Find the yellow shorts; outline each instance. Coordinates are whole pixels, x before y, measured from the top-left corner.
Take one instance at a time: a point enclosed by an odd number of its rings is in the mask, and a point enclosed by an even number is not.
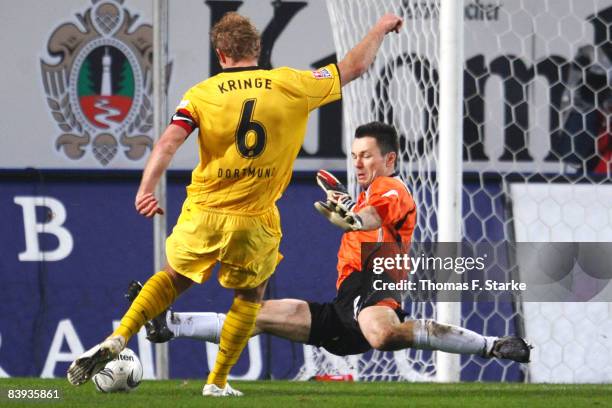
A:
[[[234,289],[249,289],[257,287],[271,276],[282,257],[279,251],[281,236],[280,217],[276,206],[262,213],[252,214],[229,214],[202,206],[187,198],[183,206],[182,211],[172,233],[166,240],[166,255],[170,266],[177,272],[198,283],[202,283],[209,278],[215,265],[219,262],[218,280],[223,287]]]

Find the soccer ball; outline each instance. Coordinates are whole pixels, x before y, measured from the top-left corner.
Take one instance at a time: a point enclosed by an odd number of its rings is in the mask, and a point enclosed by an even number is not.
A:
[[[143,367],[137,355],[131,349],[126,348],[113,360],[107,363],[105,367],[92,378],[97,390],[105,393],[114,392],[126,392],[135,389],[141,382],[143,375]]]

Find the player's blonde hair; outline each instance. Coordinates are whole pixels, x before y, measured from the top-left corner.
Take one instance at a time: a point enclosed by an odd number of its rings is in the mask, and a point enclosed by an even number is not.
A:
[[[210,38],[214,48],[220,50],[228,57],[236,61],[253,58],[259,58],[261,47],[260,35],[258,31],[248,18],[241,15],[235,12],[228,12],[212,27],[210,34]]]

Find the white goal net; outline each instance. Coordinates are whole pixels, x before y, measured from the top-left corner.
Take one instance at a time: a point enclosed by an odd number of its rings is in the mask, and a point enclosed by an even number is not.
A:
[[[612,241],[612,203],[610,196],[612,153],[609,116],[612,111],[612,0],[528,0],[464,0],[463,145],[463,240],[472,243],[486,242],[495,249],[494,264],[504,273],[528,274],[526,259],[513,249],[516,242],[560,242],[567,243]],[[375,119],[395,125],[401,137],[400,173],[413,192],[419,214],[413,242],[437,241],[437,171],[445,164],[438,161],[439,71],[440,4],[438,0],[327,0],[338,59],[357,43],[383,13],[394,12],[406,20],[400,35],[388,35],[369,74],[343,89],[344,133],[348,152],[355,127]],[[599,276],[575,303],[502,301],[461,303],[461,325],[487,335],[523,334],[535,345],[530,366],[464,355],[460,361],[460,380],[596,382],[612,380],[612,335],[612,308],[608,276]],[[299,378],[308,378],[317,374],[350,374],[361,380],[433,380],[437,376],[435,353],[410,350],[391,353],[375,351],[342,359],[317,348],[308,348]],[[407,303],[405,308],[413,318],[436,317],[435,303]],[[569,269],[580,269],[589,276],[597,274],[577,262]],[[347,166],[349,183],[355,192],[351,162]]]

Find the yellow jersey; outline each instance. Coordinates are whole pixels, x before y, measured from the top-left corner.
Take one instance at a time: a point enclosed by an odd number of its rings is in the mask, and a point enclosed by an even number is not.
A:
[[[312,110],[341,98],[341,87],[339,73],[334,63],[314,71],[305,71],[284,67],[269,70],[252,67],[230,68],[196,85],[187,91],[178,106],[172,122],[182,126],[189,131],[198,128],[199,163],[192,173],[192,181],[187,190],[191,200],[209,208],[227,212],[252,214],[267,210],[280,198],[291,178],[293,164],[304,140],[309,114]]]

